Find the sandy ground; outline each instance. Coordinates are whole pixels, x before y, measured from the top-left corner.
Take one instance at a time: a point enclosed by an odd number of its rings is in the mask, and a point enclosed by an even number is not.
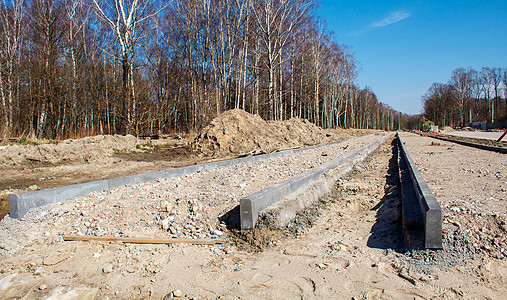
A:
[[[449,135],[462,137],[475,138],[482,139],[495,140],[495,141],[503,134],[503,130],[502,132],[490,132],[470,131],[454,131],[456,132],[451,132],[445,133],[443,134]],[[504,140],[507,141],[507,139]]]
[[[506,294],[507,266],[501,247],[499,256],[467,239],[477,232],[468,230],[480,220],[488,218],[482,237],[505,248],[505,203],[505,159],[499,155],[454,145],[432,144],[434,140],[407,134],[406,145],[433,190],[444,209],[444,250],[403,252],[399,214],[400,198],[394,162],[392,158],[393,149],[390,140],[346,177],[337,182],[336,189],[313,208],[301,213],[301,218],[285,231],[271,234],[273,238],[263,244],[262,251],[253,251],[223,226],[205,229],[229,241],[226,245],[210,246],[186,245],[166,246],[95,242],[63,242],[53,232],[70,230],[69,225],[96,233],[105,228],[100,221],[108,218],[99,214],[105,209],[124,213],[114,217],[125,219],[124,227],[130,235],[154,231],[156,217],[176,211],[174,220],[184,212],[188,220],[207,212],[193,202],[182,201],[181,206],[166,203],[157,197],[159,191],[168,192],[166,201],[179,202],[169,196],[171,191],[162,189],[142,191],[140,200],[147,203],[141,208],[121,206],[121,197],[131,197],[137,194],[130,190],[90,196],[83,207],[61,205],[54,214],[32,219],[33,241],[12,255],[4,254],[0,263],[0,298],[20,298],[33,299],[53,295],[81,296],[88,299],[161,298],[173,291],[184,299],[468,299],[502,299]],[[464,180],[459,170],[464,169],[479,172],[479,165],[482,173],[474,173],[479,181],[466,191]],[[460,209],[471,208],[456,200],[462,200],[461,195],[478,200],[474,213]],[[197,226],[180,229],[198,235]],[[186,177],[182,182],[170,183],[173,189],[185,185]],[[438,175],[442,180],[430,177],[443,169],[448,173]],[[477,161],[481,156],[491,165],[483,167],[484,161]],[[157,231],[164,232],[163,225],[158,224]],[[206,185],[194,185],[194,189],[202,189]],[[493,225],[497,226],[493,235],[489,234]],[[228,177],[216,179],[226,182]]]
[[[31,235],[40,236],[47,231],[46,236],[57,236],[61,234],[90,234],[100,236],[156,236],[165,238],[180,237],[202,238],[213,236],[213,232],[218,229],[218,218],[235,208],[239,203],[239,199],[274,184],[292,177],[316,167],[380,138],[379,136],[369,135],[354,140],[260,161],[241,164],[235,166],[204,171],[180,177],[169,178],[132,186],[127,186],[109,191],[92,193],[69,201],[32,209],[23,217],[24,223],[6,216],[0,224],[0,254],[12,254],[25,245],[32,243],[30,237],[24,238],[20,235],[11,234],[20,226],[33,226],[28,231]]]

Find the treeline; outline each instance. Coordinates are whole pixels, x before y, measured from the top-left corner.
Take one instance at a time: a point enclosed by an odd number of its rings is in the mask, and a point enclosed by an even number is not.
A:
[[[471,68],[459,68],[453,71],[451,78],[447,83],[434,83],[422,98],[425,118],[433,121],[437,124],[443,126],[458,126],[462,127],[477,121],[486,121],[491,122],[507,120],[507,68],[495,68],[483,67],[479,72]]]
[[[131,133],[138,134],[196,130],[207,124],[215,116],[228,109],[239,108],[261,115],[265,119],[281,120],[296,116],[308,119],[324,127],[334,126],[385,129],[398,129],[400,118],[399,114],[379,101],[371,90],[358,88],[356,84],[357,71],[354,57],[346,47],[338,44],[315,13],[316,3],[311,0],[177,0],[173,1],[137,0],[13,0],[0,3],[0,128],[4,136],[27,135],[50,138],[97,134]]]

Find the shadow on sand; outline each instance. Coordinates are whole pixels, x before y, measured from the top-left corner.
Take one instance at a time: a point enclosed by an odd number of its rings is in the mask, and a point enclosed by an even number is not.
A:
[[[403,230],[401,216],[401,201],[400,184],[397,161],[398,151],[395,138],[391,143],[392,155],[389,161],[389,166],[384,189],[384,194],[379,203],[370,210],[377,210],[376,221],[370,231],[371,234],[367,242],[367,247],[382,249],[391,249],[397,252],[404,252]]]
[[[219,221],[224,223],[225,224],[226,224],[228,230],[240,230],[240,224],[241,226],[240,219],[240,205],[238,205],[223,215],[219,217]]]

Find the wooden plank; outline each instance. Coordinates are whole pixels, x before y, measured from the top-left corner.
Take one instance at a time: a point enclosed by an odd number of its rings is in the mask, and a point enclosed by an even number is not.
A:
[[[64,241],[90,241],[95,240],[95,241],[118,242],[128,243],[147,244],[175,244],[179,243],[196,244],[206,245],[221,244],[225,243],[226,241],[222,239],[194,239],[172,238],[167,239],[159,238],[137,238],[121,237],[99,236],[89,236],[67,235],[63,236]]]

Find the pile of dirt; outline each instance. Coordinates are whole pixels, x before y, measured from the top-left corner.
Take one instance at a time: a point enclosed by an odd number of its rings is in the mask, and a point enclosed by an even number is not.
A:
[[[443,133],[455,132],[455,131],[452,127],[448,126],[445,126],[439,131]]]
[[[289,142],[281,138],[275,128],[269,124],[258,115],[253,115],[242,110],[235,109],[225,112],[215,119],[206,127],[201,132],[194,141],[193,146],[195,149],[207,155],[216,155],[230,153],[237,153],[248,152],[256,149],[260,149],[266,152],[270,152],[278,148],[283,148]]]
[[[33,162],[45,164],[56,164],[64,162],[82,162],[86,163],[94,161],[99,161],[111,156],[116,151],[130,151],[135,150],[138,141],[136,137],[129,135],[125,136],[117,135],[112,136],[108,135],[97,135],[99,136],[88,137],[80,139],[69,139],[59,142],[41,144],[17,145],[4,146],[0,151],[0,167],[5,167],[14,166],[29,162]]]
[[[314,145],[323,143],[331,140],[332,134],[318,126],[305,119],[293,118],[285,121],[272,121],[268,123],[275,128],[280,136],[287,140],[295,143],[298,145]]]
[[[260,116],[251,114],[243,110],[238,109],[234,109],[225,112],[216,118],[206,127],[201,131],[192,144],[194,149],[208,156],[226,156],[250,152],[267,153],[282,149],[297,147],[308,146],[336,141],[367,134],[374,132],[371,130],[343,130],[337,129],[327,130],[323,129],[308,121],[297,118],[293,118],[285,121],[265,121]]]

